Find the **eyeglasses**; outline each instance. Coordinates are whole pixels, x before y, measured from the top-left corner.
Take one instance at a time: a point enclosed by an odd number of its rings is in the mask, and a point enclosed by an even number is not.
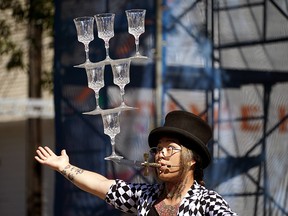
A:
[[[173,147],[175,146],[162,147],[158,146],[160,147],[154,147],[150,148],[149,152],[154,156],[157,154],[162,152],[163,156],[166,157],[170,157],[174,154],[182,150],[180,149],[182,148]],[[166,149],[166,153],[164,154],[163,150],[164,148]]]

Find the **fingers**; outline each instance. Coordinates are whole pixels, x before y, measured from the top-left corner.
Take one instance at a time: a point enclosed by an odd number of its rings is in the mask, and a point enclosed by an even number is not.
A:
[[[38,161],[43,163],[46,159],[47,161],[47,158],[51,156],[55,156],[54,152],[48,147],[46,145],[44,148],[40,146],[39,146],[37,150],[36,151],[36,152],[38,156],[35,156],[35,159]]]
[[[66,150],[64,148],[61,152],[61,155],[67,155],[66,152]]]
[[[49,155],[43,147],[39,146],[37,150],[36,151],[40,159],[44,160],[47,159],[47,158]]]
[[[44,147],[48,154],[52,156],[55,156],[55,153],[48,147],[46,146]]]
[[[41,159],[37,156],[33,157],[40,163],[44,163],[46,161],[42,159]]]
[[[45,151],[42,147],[38,147],[38,149],[36,151],[37,155],[34,157],[38,162],[43,163],[47,160],[47,158],[43,152],[45,152]]]
[[[44,147],[39,146],[37,150],[36,149],[36,154],[37,154],[34,158],[39,162],[43,164],[47,164],[51,162],[52,159],[57,159],[58,157],[50,148],[46,146]],[[62,150],[61,153],[62,156],[64,156],[68,157],[67,153],[66,155],[66,150]]]

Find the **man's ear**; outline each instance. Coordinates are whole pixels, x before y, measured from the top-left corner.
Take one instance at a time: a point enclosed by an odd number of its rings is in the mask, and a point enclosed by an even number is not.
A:
[[[196,164],[196,161],[194,160],[190,160],[192,161],[189,161],[187,165],[191,167]]]

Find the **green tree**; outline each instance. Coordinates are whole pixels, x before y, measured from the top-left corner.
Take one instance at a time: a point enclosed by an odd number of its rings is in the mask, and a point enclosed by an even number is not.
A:
[[[29,72],[29,65],[33,65],[33,61],[40,61],[37,59],[32,59],[24,60],[25,56],[32,56],[28,55],[25,55],[24,51],[17,41],[14,41],[11,35],[16,32],[12,32],[14,27],[11,23],[19,23],[27,27],[27,42],[29,45],[30,49],[38,48],[43,52],[42,47],[42,40],[43,32],[51,36],[52,42],[50,48],[53,49],[53,31],[54,5],[53,0],[5,0],[1,0],[0,3],[0,26],[0,63],[3,64],[4,57],[8,59],[5,66],[8,71],[19,69]],[[42,70],[40,76],[40,85],[42,89],[52,90],[52,72],[48,71]],[[37,34],[37,38],[33,37],[33,34]],[[38,56],[42,62],[42,55]]]

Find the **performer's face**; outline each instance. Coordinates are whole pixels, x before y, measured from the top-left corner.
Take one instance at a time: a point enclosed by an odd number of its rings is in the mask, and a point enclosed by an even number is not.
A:
[[[158,147],[158,151],[155,155],[155,162],[156,162],[162,165],[161,167],[157,169],[157,174],[159,179],[163,181],[169,181],[173,182],[175,180],[179,180],[180,175],[181,171],[180,163],[181,153],[181,145],[179,144],[179,140],[174,138],[168,137],[162,137],[159,141],[157,147]]]

